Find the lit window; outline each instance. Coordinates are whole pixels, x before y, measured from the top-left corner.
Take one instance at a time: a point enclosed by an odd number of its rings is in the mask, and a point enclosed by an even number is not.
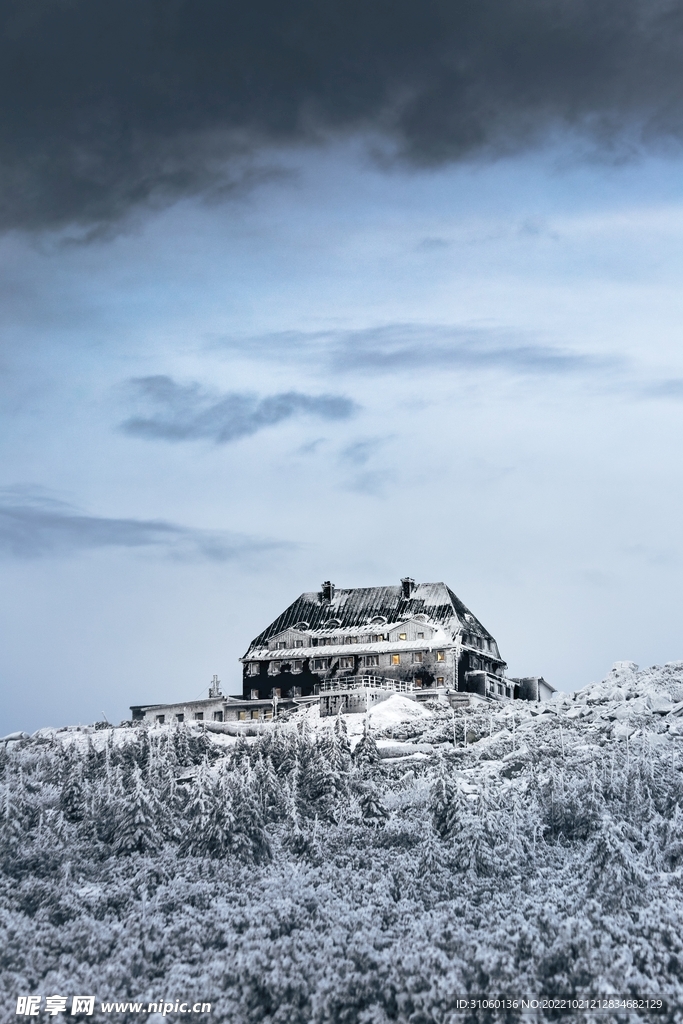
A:
[[[416,663],[422,663],[423,661],[423,652],[419,651],[413,653],[413,662]]]
[[[281,688],[273,688],[270,693],[271,698],[280,698],[281,696]]]
[[[255,700],[259,699],[259,690],[257,689],[252,689],[250,692],[250,699]]]
[[[248,712],[246,711],[240,711],[239,714],[239,720],[242,721],[246,720]]]
[[[184,722],[184,714],[182,713],[178,713],[180,714],[176,714],[176,721],[180,723]]]
[[[156,720],[157,724],[164,724],[165,720],[165,716],[162,714],[156,716]]]
[[[391,657],[391,665],[399,665],[400,663],[400,654],[392,654]]]
[[[444,684],[444,677],[437,677],[436,682],[438,687],[439,686],[443,686]]]
[[[254,710],[251,712],[251,716],[252,720],[258,720],[261,714],[260,710]]]
[[[407,633],[400,633],[399,636],[399,640],[403,641],[407,640]]]
[[[364,662],[366,667],[377,667],[379,664],[379,655],[369,655],[364,658]]]
[[[437,662],[444,662],[445,660],[445,651],[437,651],[436,658]]]
[[[204,716],[203,712],[196,712],[194,715],[194,719],[197,721],[203,721],[204,717]]]
[[[213,720],[218,722],[222,722],[223,720],[223,712],[221,711],[217,711],[213,713]]]

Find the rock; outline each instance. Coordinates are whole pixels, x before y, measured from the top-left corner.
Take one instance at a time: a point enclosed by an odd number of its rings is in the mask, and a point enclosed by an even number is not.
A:
[[[638,672],[639,667],[635,662],[629,661],[617,661],[613,664],[612,671],[616,675],[630,674]]]
[[[666,714],[672,711],[674,706],[668,693],[663,693],[659,694],[649,694],[646,698],[646,704],[651,711],[656,714]]]

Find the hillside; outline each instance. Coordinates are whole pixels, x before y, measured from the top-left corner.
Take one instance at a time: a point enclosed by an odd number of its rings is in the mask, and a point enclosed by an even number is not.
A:
[[[421,707],[397,695],[364,716],[320,720],[315,711],[297,712],[257,736],[237,739],[190,728],[46,730],[7,745],[0,755],[3,816],[0,837],[0,981],[7,1020],[13,1019],[18,994],[96,994],[95,1020],[140,1020],[139,1013],[101,1013],[101,1001],[211,1000],[211,1021],[258,1024],[444,1024],[458,999],[662,998],[669,1008],[665,1019],[683,1020],[683,773],[683,661],[641,671],[630,663],[618,663],[606,679],[553,702],[457,711],[436,703]],[[521,1006],[502,1011],[464,1010],[457,1020],[521,1019]],[[556,1019],[555,1010],[544,1010],[539,1019]]]

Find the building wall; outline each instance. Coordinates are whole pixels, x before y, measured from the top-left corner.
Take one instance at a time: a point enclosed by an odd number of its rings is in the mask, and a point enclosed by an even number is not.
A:
[[[211,721],[222,721],[224,717],[224,697],[163,705],[139,706],[131,708],[133,720],[147,725],[154,724],[169,724],[174,722]]]
[[[328,654],[324,646],[306,650],[305,657],[284,659],[277,668],[273,659],[256,661],[251,659],[245,661],[243,676],[243,697],[248,700],[255,692],[260,700],[270,698],[274,689],[280,689],[282,698],[290,695],[295,688],[300,696],[312,695],[320,682],[331,679],[338,681],[346,677],[352,678],[361,675],[375,675],[415,683],[423,688],[439,687],[456,688],[456,646],[447,644],[431,650],[426,646],[417,650],[405,647],[406,642],[399,641],[379,650],[350,645],[340,654]],[[253,664],[258,664],[258,675],[253,674]]]

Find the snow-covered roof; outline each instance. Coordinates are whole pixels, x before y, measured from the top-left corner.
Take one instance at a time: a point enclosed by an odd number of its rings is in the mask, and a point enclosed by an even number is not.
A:
[[[270,640],[287,629],[304,626],[307,632],[324,633],[339,633],[342,629],[372,632],[373,628],[385,632],[419,615],[424,615],[429,624],[440,627],[452,637],[461,630],[492,640],[492,636],[444,582],[416,584],[407,597],[401,585],[365,588],[336,589],[330,600],[324,600],[322,592],[305,592],[251,642],[246,658],[256,648],[265,648]],[[384,624],[373,624],[372,619],[383,618]]]

